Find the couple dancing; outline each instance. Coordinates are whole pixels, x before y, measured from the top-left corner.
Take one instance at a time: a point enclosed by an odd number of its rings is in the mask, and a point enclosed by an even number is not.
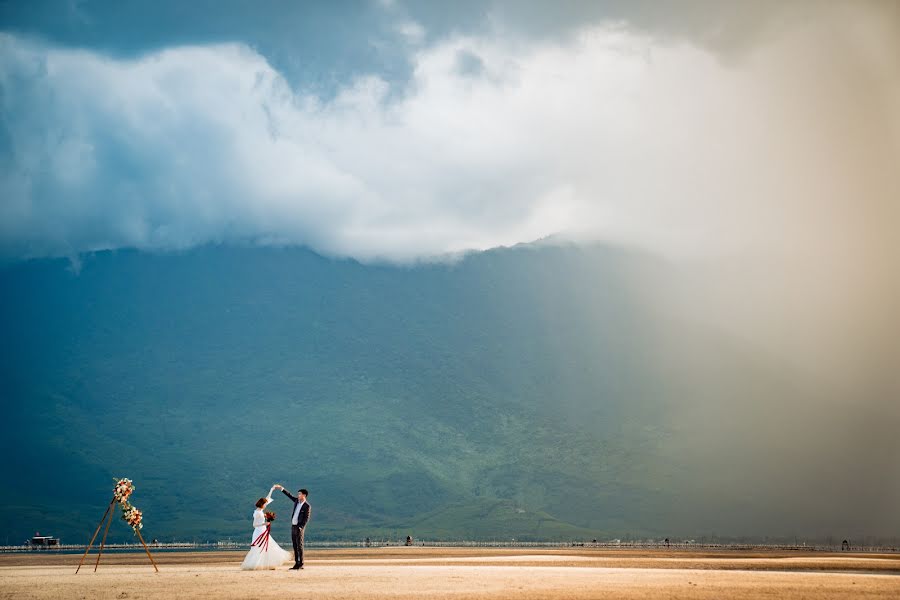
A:
[[[292,570],[304,569],[303,556],[304,532],[310,517],[310,507],[307,500],[308,490],[300,488],[295,496],[290,493],[280,484],[274,484],[267,496],[258,500],[253,515],[253,532],[250,549],[241,566],[243,570],[273,569],[289,561],[291,557],[290,553],[279,546],[271,537],[271,523],[275,517],[274,513],[262,510],[272,501],[273,490],[279,489],[294,503],[291,515],[291,537],[294,553],[294,564]]]

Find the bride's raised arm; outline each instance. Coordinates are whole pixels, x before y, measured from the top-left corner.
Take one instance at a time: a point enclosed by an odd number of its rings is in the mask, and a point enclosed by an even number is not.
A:
[[[267,496],[266,497],[267,502],[271,502],[272,500],[272,495],[274,491],[274,490],[278,488],[278,484],[274,484],[271,488]]]

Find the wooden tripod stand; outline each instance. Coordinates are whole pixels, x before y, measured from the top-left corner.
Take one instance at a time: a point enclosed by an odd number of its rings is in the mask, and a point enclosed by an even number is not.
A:
[[[94,533],[76,570],[77,575],[86,558],[102,526],[106,521],[106,527],[102,538],[94,568],[95,573],[99,565],[109,528],[114,517],[115,496],[113,497]],[[140,540],[156,572],[160,572],[140,532],[140,529],[135,529],[136,534]]]

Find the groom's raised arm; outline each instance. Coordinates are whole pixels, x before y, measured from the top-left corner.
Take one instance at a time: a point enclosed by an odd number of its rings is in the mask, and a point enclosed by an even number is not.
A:
[[[298,501],[297,497],[294,496],[285,489],[283,488],[280,490],[289,498],[293,501],[296,502]]]

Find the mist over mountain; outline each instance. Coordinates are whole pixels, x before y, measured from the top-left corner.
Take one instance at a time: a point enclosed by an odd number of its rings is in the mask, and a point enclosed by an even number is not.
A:
[[[898,531],[889,436],[897,414],[890,404],[844,405],[756,346],[671,307],[703,301],[675,266],[647,255],[607,246],[535,244],[466,255],[456,262],[399,267],[330,259],[300,248],[203,247],[182,253],[100,252],[86,257],[78,271],[58,258],[9,265],[0,272],[0,328],[4,331],[0,375],[4,414],[0,444],[6,460],[0,470],[0,534],[14,544],[39,529],[74,543],[88,537],[109,497],[113,476],[129,476],[138,484],[133,502],[146,512],[146,538],[215,539],[246,536],[253,502],[274,482],[310,489],[314,515],[310,536],[317,539],[412,534],[418,537],[550,539],[608,536],[685,536],[891,535]],[[285,537],[287,503],[276,500],[278,534]],[[886,450],[865,465],[873,443]],[[131,534],[114,526],[110,536],[122,540]]]

